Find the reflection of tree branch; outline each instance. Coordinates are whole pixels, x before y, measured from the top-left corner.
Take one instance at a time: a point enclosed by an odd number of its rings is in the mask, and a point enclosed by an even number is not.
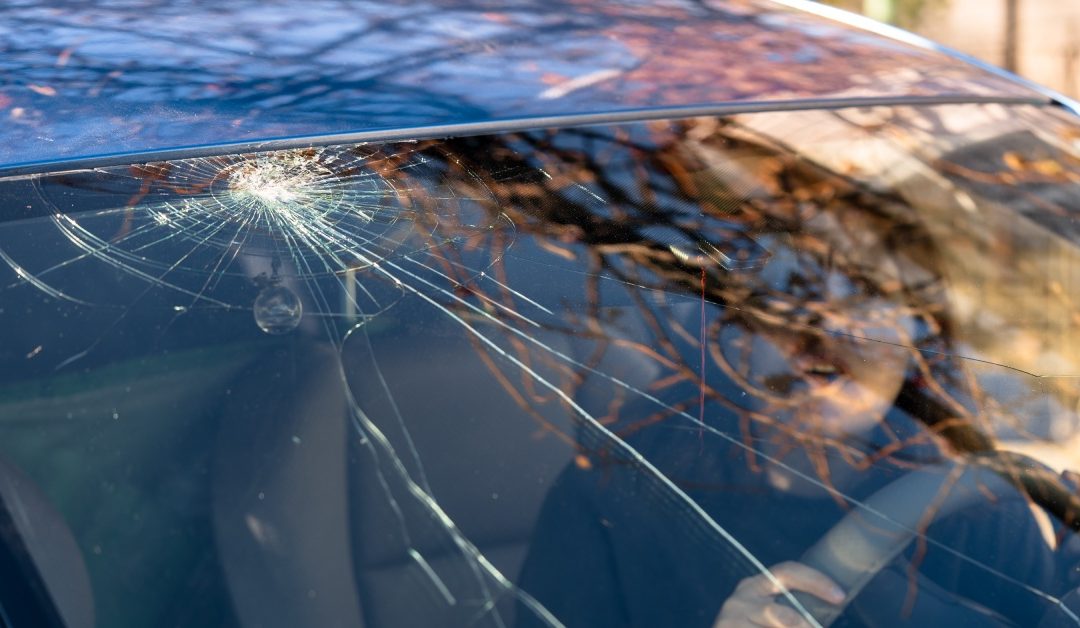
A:
[[[909,262],[937,259],[924,250],[929,239],[899,197],[879,193],[842,175],[785,158],[773,163],[775,197],[742,199],[736,208],[725,207],[724,219],[742,224],[744,229],[769,228],[789,235],[811,258],[828,252],[829,266],[856,279],[866,294],[892,294],[902,289],[906,314],[924,321],[925,333],[919,338],[901,337],[912,343],[913,375],[904,380],[894,405],[926,426],[926,431],[902,437],[890,432],[888,444],[869,451],[857,449],[812,425],[779,421],[769,413],[798,404],[793,398],[759,385],[721,349],[719,334],[722,325],[751,330],[796,328],[809,335],[824,334],[814,321],[830,314],[818,301],[825,278],[812,262],[803,265],[803,284],[796,289],[754,285],[752,273],[708,271],[704,297],[724,313],[710,323],[706,348],[712,365],[740,389],[764,401],[770,412],[753,411],[734,402],[704,380],[669,336],[669,331],[692,347],[701,343],[677,321],[663,321],[637,290],[627,290],[648,340],[626,340],[606,332],[597,282],[601,273],[626,286],[640,286],[702,299],[699,270],[686,267],[662,243],[649,240],[640,229],[654,225],[670,226],[677,213],[667,209],[668,198],[697,199],[704,194],[699,173],[704,166],[689,163],[678,139],[657,139],[657,154],[617,148],[625,139],[588,130],[588,150],[561,149],[555,136],[525,134],[507,139],[507,145],[491,138],[462,140],[459,154],[496,153],[501,167],[519,173],[504,182],[490,179],[487,184],[519,229],[573,256],[573,244],[587,251],[597,265],[588,273],[585,316],[577,320],[596,344],[586,363],[595,369],[606,351],[615,347],[631,350],[659,365],[664,374],[653,382],[651,391],[678,391],[680,382],[704,390],[710,403],[717,403],[735,415],[744,439],[750,438],[753,425],[770,429],[781,453],[800,449],[808,456],[821,482],[829,483],[828,449],[834,450],[859,469],[887,460],[905,469],[918,465],[901,454],[909,447],[943,441],[958,455],[994,451],[994,439],[985,413],[967,407],[983,408],[989,401],[971,373],[950,356],[948,341],[952,328],[941,302],[940,283],[922,278],[902,286],[887,287],[870,267],[843,256],[784,205],[793,196],[837,212],[858,212],[876,219],[890,255],[906,254]],[[613,400],[609,418],[623,438],[689,411],[696,403],[688,397],[642,417],[621,418],[616,414],[623,401]],[[1063,520],[1072,521],[1076,515],[1047,503],[1047,494],[1061,495],[1061,482],[1043,477],[1039,483],[1025,485],[1025,493]],[[577,183],[587,183],[606,199],[602,211],[563,194]],[[747,143],[745,130],[730,138],[719,128],[711,139],[722,151]],[[720,209],[698,200],[704,213],[700,229],[709,229],[708,220]],[[547,176],[529,178],[530,167],[542,167]],[[634,187],[614,178],[613,173],[629,174]],[[781,152],[771,138],[757,147]],[[756,446],[747,439],[751,467]],[[694,122],[685,122],[678,132],[694,128]],[[584,371],[577,378],[578,385],[588,377]],[[603,164],[593,156],[606,154]]]
[[[933,431],[941,435],[957,452],[974,453],[993,450],[995,447],[992,439],[973,427],[969,418],[960,416],[946,407],[937,399],[926,394],[923,390],[924,378],[914,381],[910,379],[905,380],[896,401],[896,406],[924,423]]]

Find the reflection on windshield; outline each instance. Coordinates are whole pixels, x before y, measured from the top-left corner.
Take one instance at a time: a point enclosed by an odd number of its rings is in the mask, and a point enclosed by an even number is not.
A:
[[[74,590],[92,591],[97,625],[422,625],[721,626],[794,619],[808,625],[925,625],[928,621],[1076,625],[1079,504],[1068,445],[1077,433],[1075,263],[1077,241],[1069,218],[1080,182],[1076,125],[1038,108],[963,106],[752,115],[193,159],[6,179],[0,189],[10,219],[0,227],[0,431],[0,454],[30,478],[79,547],[61,562],[87,575],[55,586],[55,564],[34,556],[53,603],[67,620]],[[810,581],[838,585],[836,598]]]
[[[0,5],[0,36],[5,42],[5,80],[0,86],[0,109],[6,120],[0,145],[0,166],[185,147],[364,132],[557,116],[598,115],[704,104],[859,98],[995,98],[1042,104],[1046,96],[934,50],[884,38],[772,2],[757,0],[666,0],[659,5],[632,0],[601,3],[553,0],[541,5],[450,0],[389,0],[369,5],[343,0],[306,0],[303,12],[288,4],[246,0],[223,3],[210,0],[114,0],[91,5],[75,0],[23,0]]]

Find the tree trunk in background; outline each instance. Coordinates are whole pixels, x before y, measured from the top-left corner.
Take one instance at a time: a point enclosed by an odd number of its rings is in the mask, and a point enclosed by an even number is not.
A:
[[[886,23],[895,23],[896,14],[895,5],[895,0],[863,0],[863,14],[878,21]]]
[[[1019,0],[1005,0],[1005,18],[1004,25],[1005,29],[1003,47],[1003,67],[1011,72],[1016,73],[1018,70],[1018,34],[1019,26],[1018,22],[1019,8]]]

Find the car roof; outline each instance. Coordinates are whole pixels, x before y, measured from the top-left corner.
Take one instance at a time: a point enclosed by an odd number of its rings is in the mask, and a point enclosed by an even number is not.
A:
[[[528,127],[766,109],[841,106],[883,102],[1049,101],[1044,92],[931,47],[878,33],[770,0],[588,2],[572,0],[493,2],[446,0],[358,2],[311,0],[301,3],[261,0],[118,0],[96,3],[56,0],[6,3],[0,10],[0,76],[0,169],[6,172],[30,171],[52,162],[103,157],[123,160],[135,154],[179,154],[191,149],[209,153],[317,142],[403,138]]]

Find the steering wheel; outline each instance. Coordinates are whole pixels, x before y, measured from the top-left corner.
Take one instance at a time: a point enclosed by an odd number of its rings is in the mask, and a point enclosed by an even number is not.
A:
[[[1026,486],[1030,495],[1030,484],[1046,477],[1047,468],[1032,459],[1002,452],[992,452],[968,460],[919,468],[890,483],[856,506],[804,553],[800,561],[833,579],[847,594],[843,602],[837,605],[829,604],[812,595],[796,592],[791,593],[822,627],[826,627],[835,622],[869,582],[891,563],[916,536],[917,530],[988,499],[987,493],[996,496],[1016,495],[1018,485]],[[1045,482],[1039,482],[1040,488],[1045,488]]]

